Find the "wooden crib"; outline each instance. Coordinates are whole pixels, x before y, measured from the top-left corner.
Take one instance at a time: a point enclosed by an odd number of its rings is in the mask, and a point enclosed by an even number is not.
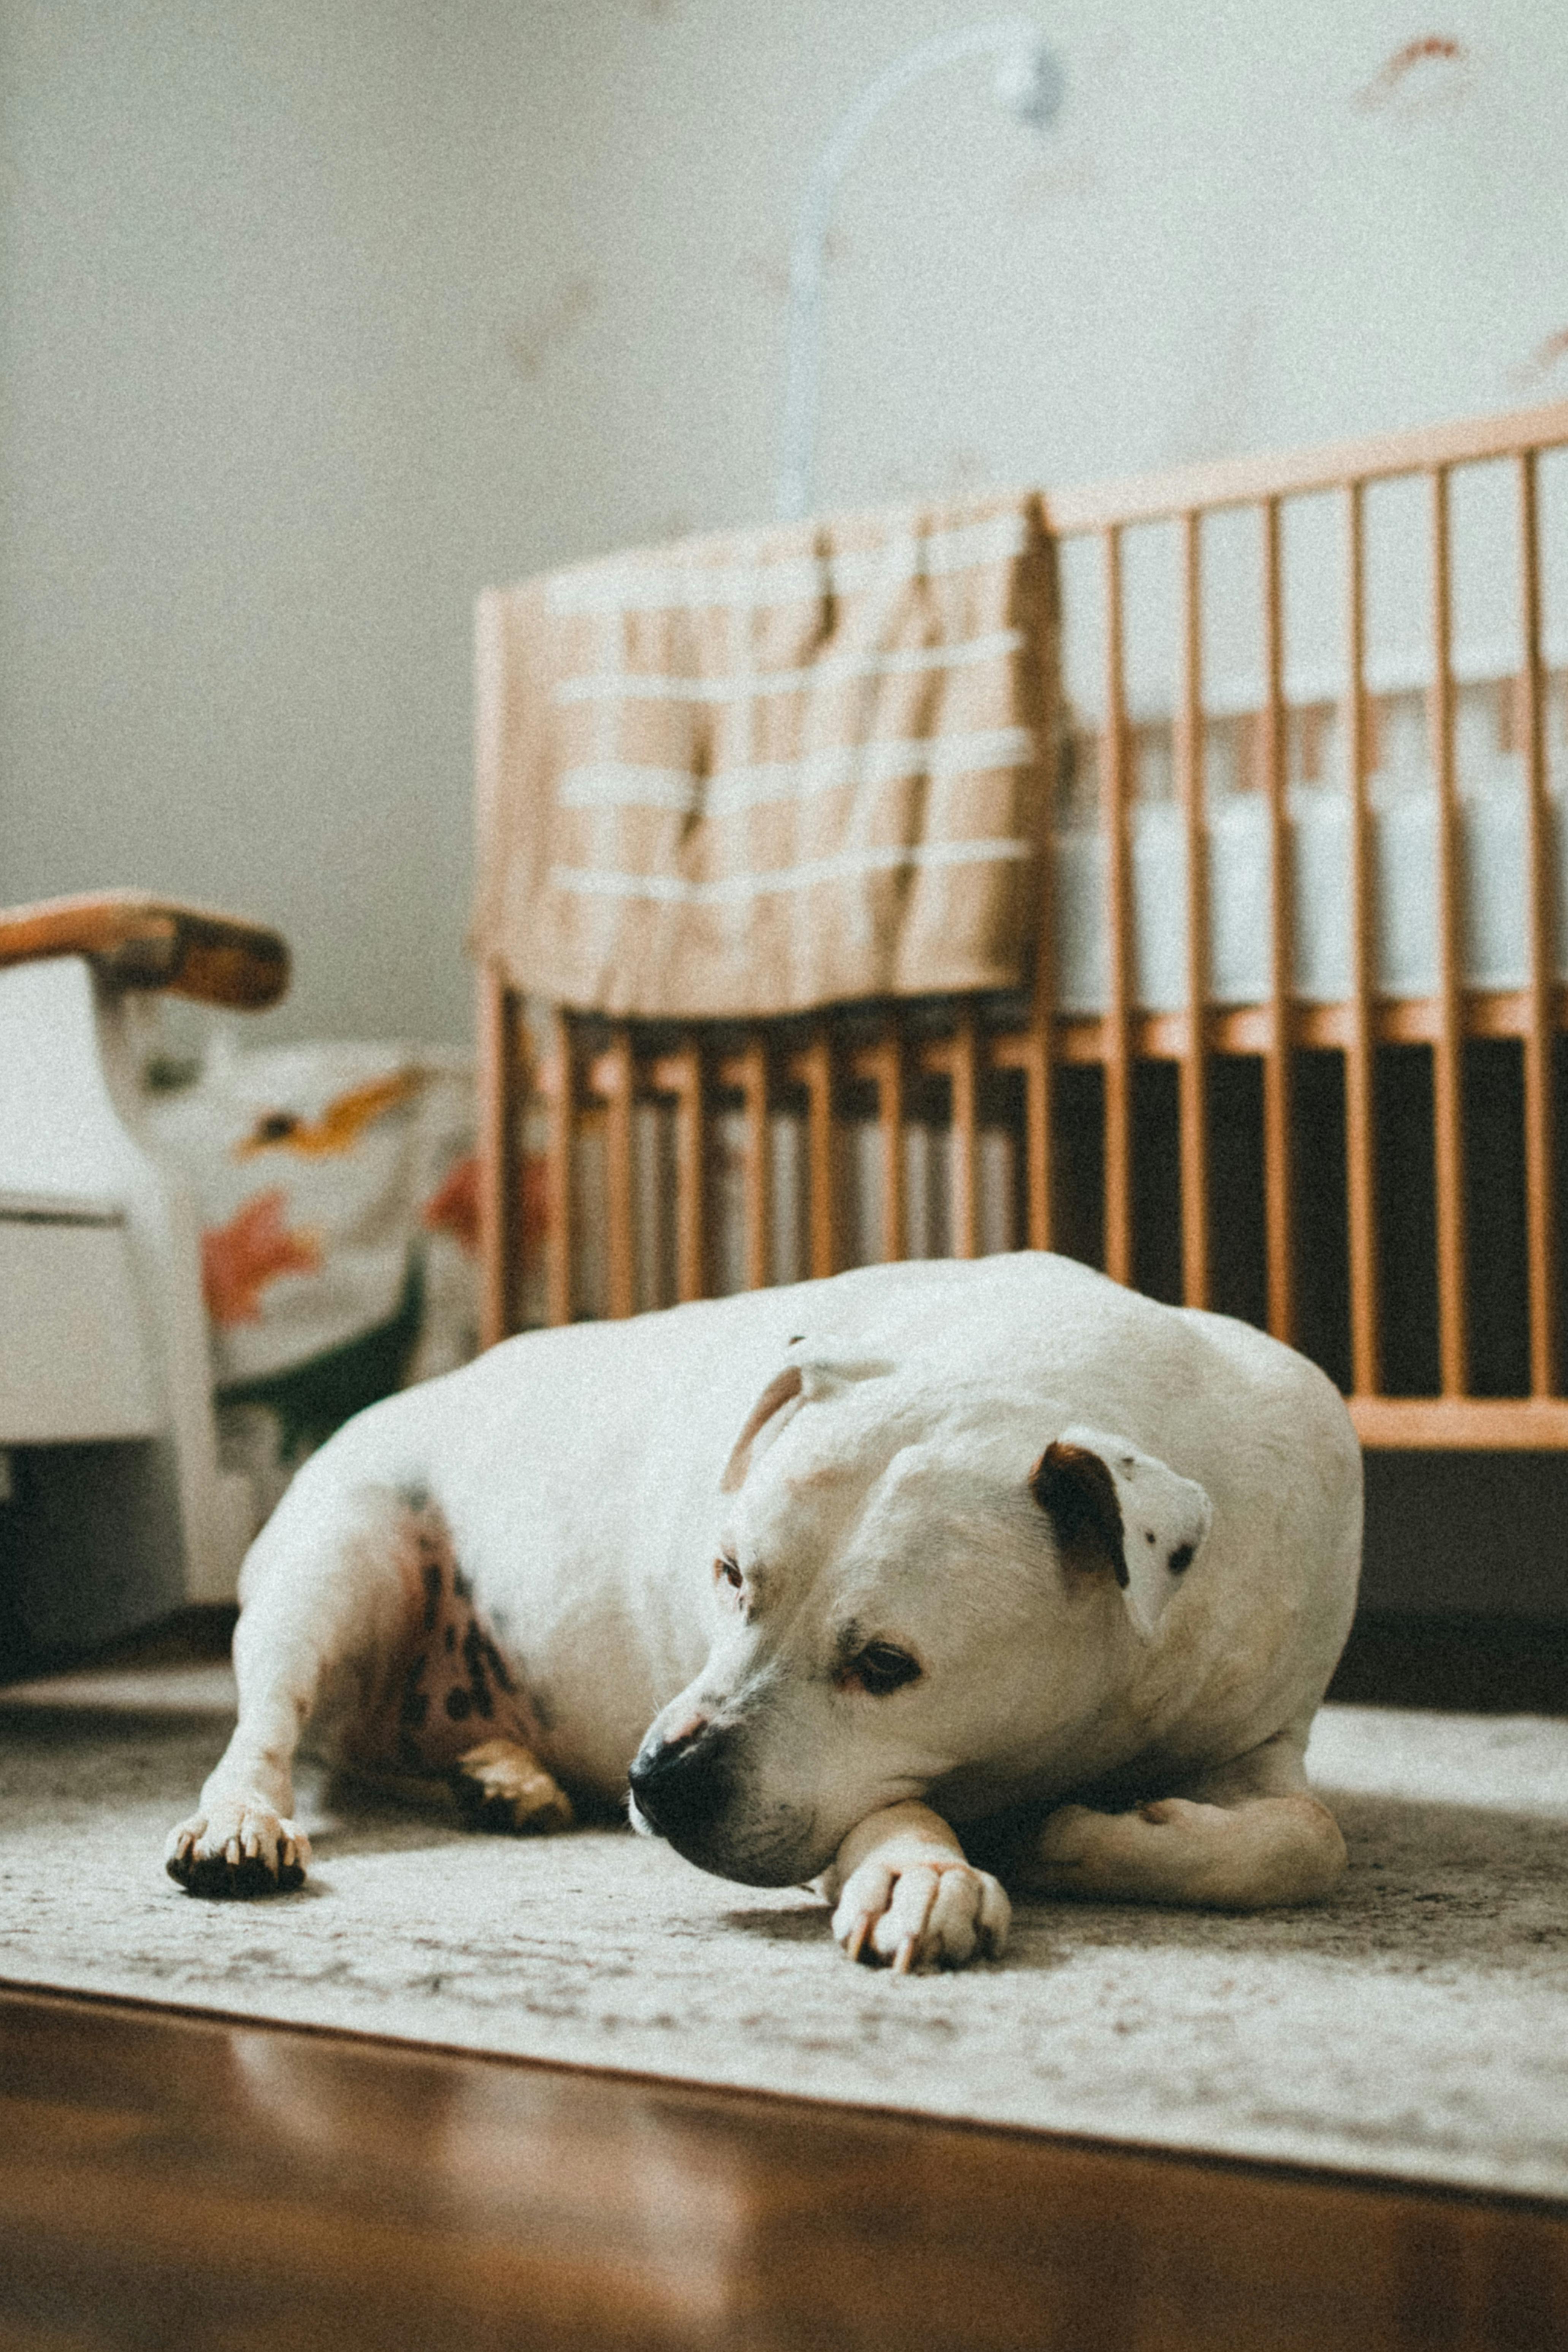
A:
[[[1007,1241],[1078,1255],[1157,1295],[1246,1315],[1321,1360],[1346,1391],[1363,1443],[1374,1447],[1489,1449],[1568,1447],[1560,1222],[1568,1182],[1553,1104],[1563,1072],[1564,1000],[1556,936],[1562,835],[1548,763],[1540,478],[1542,453],[1568,445],[1568,404],[1301,453],[1239,459],[1050,496],[1058,541],[1091,551],[1103,649],[1097,806],[1103,874],[1104,1003],[1089,1014],[1063,1005],[1056,982],[1047,870],[1031,997],[842,1006],[818,1016],[680,1031],[552,1012],[546,1051],[530,1052],[522,1007],[497,968],[480,973],[481,1238],[485,1343],[517,1328],[525,1244],[523,1124],[543,1118],[543,1314],[560,1323],[582,1310],[583,1151],[591,1137],[602,1168],[599,1311],[623,1317],[639,1305],[637,1107],[665,1106],[671,1225],[668,1296],[697,1299],[716,1286],[710,1140],[717,1120],[741,1121],[745,1283],[765,1285],[778,1266],[773,1122],[788,1115],[799,1137],[800,1273],[825,1276],[847,1263],[847,1133],[875,1139],[878,1233],[855,1234],[858,1257],[910,1255],[908,1125],[945,1128],[946,1246],[962,1257],[988,1246],[981,1198],[984,1137],[1006,1136]],[[1508,469],[1517,624],[1510,698],[1521,775],[1523,939],[1517,987],[1472,986],[1464,965],[1464,835],[1456,760],[1451,498],[1463,468]],[[1434,804],[1436,983],[1410,995],[1380,988],[1373,930],[1373,696],[1367,683],[1366,502],[1396,478],[1418,484],[1427,512],[1425,700]],[[1282,531],[1293,501],[1335,501],[1341,539],[1339,699],[1349,879],[1348,983],[1336,1002],[1305,1001],[1296,982]],[[1265,976],[1252,1003],[1216,1004],[1212,998],[1205,660],[1207,534],[1224,513],[1257,532],[1261,686],[1251,724],[1266,856]],[[1124,615],[1128,537],[1152,523],[1175,535],[1177,625],[1172,745],[1184,926],[1180,1008],[1140,1003],[1131,855],[1136,731],[1129,716]]]

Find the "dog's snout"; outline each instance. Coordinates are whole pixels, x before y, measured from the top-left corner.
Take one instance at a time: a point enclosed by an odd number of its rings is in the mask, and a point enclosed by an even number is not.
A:
[[[654,1832],[677,1844],[710,1827],[731,1792],[731,1744],[729,1732],[699,1717],[669,1739],[645,1744],[630,1769],[629,1781],[638,1811]]]

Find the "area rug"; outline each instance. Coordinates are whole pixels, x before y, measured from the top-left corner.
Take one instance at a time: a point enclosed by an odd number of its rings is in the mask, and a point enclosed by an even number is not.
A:
[[[830,1941],[824,1908],[798,1890],[756,1892],[702,1876],[662,1847],[606,1828],[542,1841],[495,1840],[317,1783],[301,1807],[319,1859],[300,1893],[249,1906],[193,1901],[163,1876],[161,1844],[223,1746],[233,1701],[226,1668],[188,1666],[65,1678],[0,1693],[0,1979],[501,2053],[1180,2148],[1556,2197],[1568,2197],[1568,1723],[1337,1706],[1321,1717],[1310,1760],[1346,1829],[1353,1868],[1329,1905],[1245,1919],[1107,1906],[1021,1906],[1005,1959],[958,1975],[896,1979],[849,1967]]]

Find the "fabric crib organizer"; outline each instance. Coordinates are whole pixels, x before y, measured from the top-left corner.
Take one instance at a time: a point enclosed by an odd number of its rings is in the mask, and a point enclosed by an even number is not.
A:
[[[1509,415],[1045,495],[1060,625],[1038,685],[1032,959],[1024,985],[943,995],[899,992],[811,1008],[672,1022],[539,1002],[538,985],[480,901],[481,1239],[486,1340],[529,1323],[613,1315],[892,1257],[1057,1247],[1158,1296],[1243,1315],[1313,1354],[1346,1391],[1363,1443],[1378,1447],[1568,1447],[1561,1232],[1568,1162],[1560,1120],[1568,949],[1568,403]],[[480,662],[480,869],[505,800]]]

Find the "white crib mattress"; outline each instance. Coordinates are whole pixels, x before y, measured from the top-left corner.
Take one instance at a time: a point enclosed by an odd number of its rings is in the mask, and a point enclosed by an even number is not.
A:
[[[1526,809],[1522,787],[1471,793],[1458,803],[1461,977],[1468,987],[1500,992],[1528,983]],[[1438,986],[1436,799],[1431,792],[1402,794],[1370,813],[1375,992],[1392,998],[1430,995]],[[1294,942],[1294,991],[1305,1003],[1340,1003],[1352,993],[1352,877],[1349,803],[1342,791],[1296,786],[1290,793],[1288,832]],[[1268,819],[1260,794],[1221,801],[1206,824],[1211,1003],[1228,1007],[1268,998]],[[1186,851],[1181,811],[1169,803],[1135,806],[1131,821],[1131,982],[1135,1005],[1146,1011],[1178,1010],[1186,1004]],[[1075,826],[1054,836],[1053,954],[1058,1005],[1068,1014],[1098,1014],[1109,1002],[1106,845],[1100,830]],[[1554,803],[1549,847],[1560,977],[1568,977],[1568,836]]]

